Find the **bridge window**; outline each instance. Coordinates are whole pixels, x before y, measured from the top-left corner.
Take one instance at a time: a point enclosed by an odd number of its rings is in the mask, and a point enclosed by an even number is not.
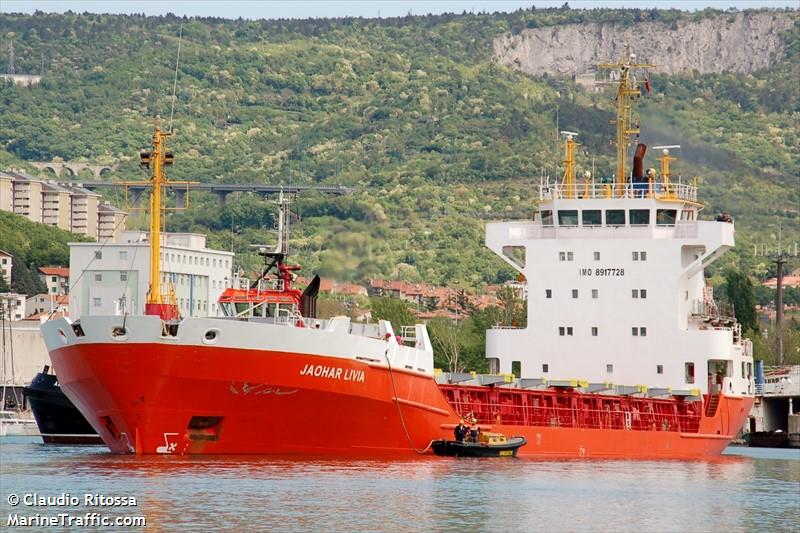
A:
[[[614,370],[613,364],[607,364],[606,366],[606,370],[609,374],[613,373],[613,368]]]
[[[582,210],[582,222],[584,226],[598,226],[602,225],[602,219],[600,210]]]
[[[578,226],[578,210],[558,210],[559,226]]]
[[[600,253],[599,251],[595,251],[594,253],[593,251],[593,256],[595,261],[599,261],[600,259]]]
[[[521,377],[521,362],[519,361],[512,361],[511,370],[512,374],[517,378]]]
[[[549,371],[549,364],[542,364],[542,372],[544,373],[548,373]]]
[[[548,299],[552,298],[552,289],[545,289],[545,298]]]
[[[596,337],[597,335],[598,337],[598,327],[594,326],[591,329],[591,335]]]
[[[592,298],[594,299],[598,299],[599,295],[599,290],[597,289],[592,289]]]
[[[643,337],[647,335],[647,328],[645,327],[632,327],[632,336],[639,336]]]
[[[695,384],[695,367],[693,362],[685,362],[685,380],[687,384]]]
[[[650,219],[650,210],[633,209],[629,212],[631,217],[629,218],[631,226],[644,226],[649,225]]]
[[[94,277],[95,282],[102,282],[103,279],[102,274],[98,273],[96,273]]]
[[[657,209],[656,225],[671,226],[675,225],[677,216],[677,210],[671,209]]]
[[[659,374],[663,374],[663,365],[657,365],[656,370],[658,375]]]
[[[553,214],[551,210],[543,210],[541,213],[541,219],[542,225],[547,226],[553,226]]]
[[[573,299],[577,299],[578,297],[578,289],[572,289],[572,297]]]
[[[625,210],[606,210],[606,225],[611,226],[625,226]]]

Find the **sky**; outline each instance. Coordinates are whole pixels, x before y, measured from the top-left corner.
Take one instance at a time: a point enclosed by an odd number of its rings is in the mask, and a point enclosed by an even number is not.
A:
[[[162,15],[170,12],[180,16],[193,16],[255,19],[266,18],[305,18],[354,16],[359,17],[391,17],[404,16],[410,13],[417,15],[445,13],[509,11],[532,7],[560,7],[566,0],[312,0],[224,0],[141,0],[137,1],[119,0],[1,0],[0,12],[32,13],[37,10],[47,12],[136,13],[144,13],[148,15]],[[800,0],[569,0],[571,8],[594,8],[601,7],[624,8],[673,8],[687,10],[694,10],[712,7],[719,9],[737,8],[742,9],[763,7],[788,8],[800,8]]]

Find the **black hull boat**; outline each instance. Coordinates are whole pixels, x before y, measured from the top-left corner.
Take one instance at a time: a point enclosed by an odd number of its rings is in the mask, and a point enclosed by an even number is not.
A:
[[[91,444],[103,445],[100,437],[78,410],[64,394],[61,390],[55,375],[48,373],[49,367],[45,366],[44,370],[36,375],[29,386],[25,387],[24,392],[32,411],[44,442],[50,444]]]
[[[525,437],[512,437],[503,443],[469,442],[465,441],[443,440],[434,441],[431,446],[434,453],[438,456],[461,457],[516,457],[518,450],[527,443]]]

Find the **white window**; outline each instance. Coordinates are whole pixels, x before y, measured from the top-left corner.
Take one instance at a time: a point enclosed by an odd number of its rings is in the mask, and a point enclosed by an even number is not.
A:
[[[632,336],[638,336],[639,327],[632,327]]]
[[[549,371],[549,364],[543,364],[542,367],[542,372],[544,373],[548,373]]]
[[[124,271],[120,272],[120,281],[122,282],[126,282],[128,279],[128,273],[127,271]]]
[[[647,328],[645,327],[640,327],[639,330],[639,336],[643,336],[642,337],[647,335]]]
[[[94,252],[94,259],[99,260],[103,259],[102,258],[102,251],[98,250]]]
[[[578,289],[572,289],[572,297],[573,299],[577,299],[578,297]]]
[[[567,330],[567,334],[568,336],[572,336],[573,334],[573,328],[571,327],[567,327],[566,330]]]
[[[639,255],[640,255],[640,260],[642,261],[646,261],[647,259],[647,252],[645,251],[641,251]]]
[[[644,299],[647,298],[647,290],[645,289],[641,289],[640,288],[639,293],[640,298]]]
[[[217,266],[217,259],[215,259],[217,258],[213,259],[213,267],[216,268]]]
[[[597,289],[592,289],[592,297],[593,299],[597,299],[599,295],[599,290]]]
[[[632,260],[634,261],[638,261],[639,259],[639,252],[637,251],[633,251],[632,254]]]
[[[639,295],[639,293],[638,289],[632,289],[632,298],[637,299]]]
[[[595,262],[600,260],[600,252],[598,251],[593,252]]]
[[[545,289],[545,298],[549,299],[552,298],[552,290],[550,289]]]
[[[93,298],[93,307],[101,307],[102,303],[102,302],[101,298],[97,297]]]
[[[124,250],[120,251],[119,252],[119,258],[124,261],[127,260],[128,252]]]
[[[571,252],[567,252],[567,260],[569,261],[573,261],[574,257],[574,256],[573,252],[569,251]]]
[[[663,365],[657,365],[656,370],[658,375],[659,374],[663,374]]]
[[[565,334],[565,327],[561,326],[557,329],[559,330],[559,334],[560,336],[564,336]]]
[[[51,279],[51,281],[55,283],[56,281],[57,283],[57,278],[56,276],[52,276]]]
[[[613,373],[613,364],[607,364],[606,366],[606,370],[609,374]]]
[[[598,336],[598,327],[594,326],[591,328],[591,332],[592,336]]]
[[[102,274],[98,273],[97,272],[94,276],[95,281],[98,282],[102,282]]]

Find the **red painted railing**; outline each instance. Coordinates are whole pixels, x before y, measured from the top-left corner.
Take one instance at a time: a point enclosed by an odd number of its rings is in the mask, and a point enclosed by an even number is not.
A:
[[[475,417],[480,424],[499,424],[528,426],[631,430],[636,431],[671,431],[693,433],[698,431],[703,409],[703,400],[686,401],[679,397],[669,399],[584,393],[570,389],[553,389],[531,390],[441,384],[440,388],[455,411],[464,417]]]

